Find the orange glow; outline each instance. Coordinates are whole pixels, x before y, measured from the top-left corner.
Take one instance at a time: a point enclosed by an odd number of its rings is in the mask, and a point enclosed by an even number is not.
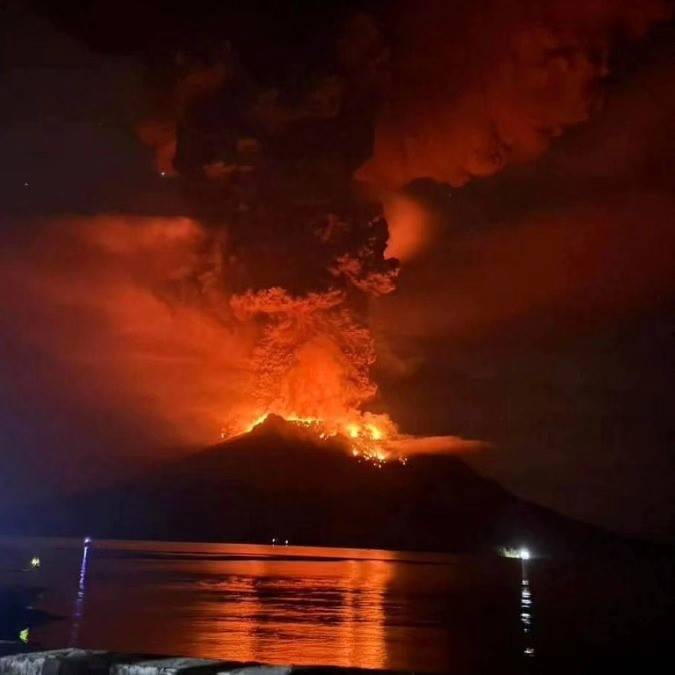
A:
[[[324,442],[341,445],[353,459],[379,467],[392,458],[405,464],[405,457],[426,452],[461,451],[467,446],[458,439],[429,441],[404,437],[387,414],[370,412],[365,408],[378,392],[370,372],[375,359],[374,340],[365,317],[354,308],[346,291],[337,289],[295,296],[280,287],[237,295],[229,294],[225,276],[205,253],[214,249],[209,233],[196,222],[185,218],[149,218],[122,216],[53,220],[32,249],[3,260],[0,277],[17,302],[9,308],[16,318],[15,329],[25,343],[34,345],[65,364],[74,387],[88,397],[94,387],[101,404],[143,418],[143,430],[159,445],[212,443],[219,430],[223,440],[252,431],[273,414]]]
[[[386,258],[395,258],[404,264],[417,257],[429,249],[433,241],[436,225],[430,211],[413,198],[400,192],[385,195],[383,199],[383,207],[388,226],[388,241],[384,254]]]
[[[355,412],[356,421],[334,420],[324,420],[317,418],[306,418],[295,415],[283,416],[285,421],[315,434],[320,440],[339,439],[346,441],[352,456],[375,465],[381,465],[394,455],[385,445],[399,436],[395,426],[389,417],[383,414],[363,413]],[[221,437],[228,438],[244,433],[249,433],[265,422],[271,413],[265,413],[257,416],[248,423],[243,425],[241,429],[221,432]],[[399,459],[404,459],[400,453],[396,453]]]
[[[282,560],[264,558],[241,561],[227,559],[202,563],[216,589],[227,591],[223,597],[235,599],[215,602],[207,594],[201,595],[191,608],[196,615],[192,629],[186,632],[186,651],[214,658],[227,658],[243,662],[258,661],[292,662],[304,665],[329,663],[337,666],[382,669],[388,667],[386,608],[387,593],[400,569],[394,554],[372,551],[363,551],[375,559],[338,560],[326,559],[318,565],[294,555],[313,556],[341,555],[341,549],[303,547],[284,551],[290,556]],[[299,601],[300,597],[314,599],[320,621],[308,621],[306,610]],[[268,632],[260,629],[260,618],[267,611],[272,630]],[[325,604],[325,594],[335,594],[343,599],[339,605]],[[265,552],[265,547],[251,547],[258,555]],[[261,588],[270,595],[262,602]],[[297,650],[298,640],[302,643],[302,655]],[[303,580],[300,590],[296,585],[298,578]],[[208,620],[212,615],[217,617],[215,624]],[[288,639],[279,639],[278,634],[287,635]]]
[[[344,436],[360,458],[381,462],[386,455],[380,444],[398,433],[389,417],[363,410],[378,390],[370,374],[375,358],[374,340],[364,315],[355,310],[348,292],[339,288],[296,296],[280,287],[234,295],[228,290],[228,270],[219,254],[221,243],[195,221],[184,218],[144,218],[125,215],[59,220],[31,250],[4,265],[2,278],[24,305],[25,321],[16,320],[17,330],[26,330],[23,339],[59,356],[84,389],[94,384],[101,399],[144,416],[145,429],[166,446],[176,441],[194,444],[211,443],[221,429],[222,440],[250,431],[273,413],[316,434],[321,441]]]
[[[270,415],[276,415],[315,434],[322,440],[337,438],[344,440],[354,456],[377,465],[383,463],[389,455],[383,443],[397,435],[396,426],[387,415],[364,411],[364,406],[378,391],[369,373],[376,356],[371,332],[360,316],[349,306],[346,292],[336,289],[294,297],[281,287],[232,296],[231,305],[235,315],[243,324],[255,326],[258,332],[248,364],[248,380],[241,406],[229,415],[222,436],[227,438],[251,431]]]
[[[421,176],[458,187],[477,177],[493,175],[508,165],[532,161],[541,155],[566,128],[588,121],[598,107],[598,90],[609,73],[611,51],[618,35],[639,39],[653,23],[669,18],[668,4],[660,0],[583,2],[556,0],[537,4],[534,12],[531,3],[497,0],[489,3],[408,3],[410,15],[403,19],[397,45],[398,65],[393,72],[390,102],[377,121],[372,159],[359,169],[359,178],[380,188],[396,189]],[[403,234],[392,246],[416,246]],[[429,5],[426,12],[420,12],[417,5]]]

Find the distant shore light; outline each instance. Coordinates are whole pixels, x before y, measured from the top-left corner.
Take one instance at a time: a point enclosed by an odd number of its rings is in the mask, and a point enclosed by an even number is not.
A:
[[[499,550],[500,555],[507,558],[514,558],[524,560],[529,560],[532,556],[531,552],[528,548],[524,547],[517,548],[505,547],[500,547]]]

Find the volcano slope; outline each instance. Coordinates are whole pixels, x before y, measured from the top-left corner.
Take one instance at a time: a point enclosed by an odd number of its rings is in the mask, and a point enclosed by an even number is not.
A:
[[[140,478],[103,490],[93,490],[4,514],[0,521],[0,532],[27,535],[92,536],[104,538],[271,543],[273,538],[297,545],[308,545],[428,551],[483,552],[502,546],[527,546],[544,555],[615,553],[630,545],[620,537],[517,498],[492,481],[478,475],[455,455],[415,455],[404,464],[394,459],[379,467],[351,456],[339,442],[321,441],[316,436],[278,418],[271,418],[251,432],[174,462],[165,464]]]

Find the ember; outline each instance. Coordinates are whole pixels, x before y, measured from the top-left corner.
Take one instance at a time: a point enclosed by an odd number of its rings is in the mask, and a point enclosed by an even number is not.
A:
[[[365,461],[379,467],[395,456],[387,446],[387,440],[397,435],[396,427],[387,415],[375,415],[371,413],[362,413],[359,421],[328,421],[316,418],[305,418],[292,415],[284,418],[285,422],[315,434],[322,440],[334,439],[344,441],[352,455],[360,461]],[[249,433],[266,422],[271,414],[267,413],[256,418],[242,433]],[[401,455],[396,458],[405,464],[405,457]],[[226,432],[222,433],[223,438],[231,437]]]

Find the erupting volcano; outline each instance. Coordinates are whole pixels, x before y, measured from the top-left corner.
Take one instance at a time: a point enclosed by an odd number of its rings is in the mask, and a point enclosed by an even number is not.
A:
[[[651,437],[661,459],[667,434],[653,431],[650,417],[668,386],[639,326],[653,320],[653,343],[663,346],[672,332],[662,309],[673,297],[671,156],[666,153],[672,133],[672,8],[664,1],[488,0],[400,2],[282,3],[274,10],[212,2],[206,11],[128,11],[69,12],[52,28],[47,12],[15,2],[7,17],[32,37],[28,46],[10,45],[17,80],[8,80],[7,144],[0,268],[4,427],[23,480],[32,485],[36,466],[55,491],[64,471],[72,487],[125,476],[156,461],[170,462],[206,447],[247,464],[246,451],[270,466],[283,445],[306,476],[334,463],[351,481],[424,480],[409,497],[436,486],[433,466],[454,465],[454,455],[489,443],[496,451],[476,454],[468,462],[535,500],[578,508],[567,487],[586,482],[588,519],[598,517],[596,481],[620,447],[627,486],[615,499],[632,519],[624,496],[637,486],[630,457]],[[641,362],[654,373],[648,407],[629,398]],[[26,486],[6,475],[3,486],[23,498]],[[94,14],[112,40],[96,38]],[[644,410],[644,428],[633,424],[635,410]],[[652,475],[668,475],[657,458]],[[391,483],[392,505],[401,486]],[[113,14],[125,23],[114,31]]]
[[[244,322],[259,318],[263,323],[251,357],[246,400],[255,404],[253,414],[243,413],[229,423],[222,435],[226,438],[254,428],[272,414],[314,432],[324,439],[340,435],[349,439],[352,454],[382,463],[386,457],[385,442],[398,431],[388,415],[368,412],[361,408],[376,395],[376,387],[371,378],[370,369],[375,360],[375,351],[372,336],[366,325],[358,320],[355,313],[347,304],[347,295],[344,291],[332,289],[322,293],[311,293],[301,298],[293,297],[280,287],[260,292],[249,292],[232,298],[231,304],[237,317]]]
[[[228,298],[234,324],[251,336],[251,347],[245,363],[241,399],[227,416],[220,438],[227,439],[252,430],[270,415],[278,416],[325,439],[339,437],[347,440],[352,455],[377,463],[384,462],[390,454],[386,442],[398,435],[397,427],[387,414],[368,412],[365,406],[376,397],[377,389],[370,372],[376,359],[375,343],[369,327],[364,299],[393,291],[399,263],[394,259],[385,259],[386,227],[381,217],[355,226],[342,219],[328,217],[324,225],[304,231],[303,249],[310,246],[320,263],[308,291],[294,294],[280,286],[258,289],[247,289]]]
[[[347,442],[353,456],[358,459],[370,462],[376,466],[380,466],[390,458],[391,453],[387,446],[388,439],[392,436],[390,432],[383,430],[385,425],[395,430],[393,423],[386,414],[375,415],[367,412],[359,414],[358,421],[326,421],[316,418],[305,418],[294,416],[286,416],[282,418],[290,424],[314,433],[322,440],[336,438]],[[269,413],[261,416],[252,423],[245,432],[249,433],[267,421],[271,417]],[[405,455],[399,455],[398,460],[405,464],[406,460]]]

